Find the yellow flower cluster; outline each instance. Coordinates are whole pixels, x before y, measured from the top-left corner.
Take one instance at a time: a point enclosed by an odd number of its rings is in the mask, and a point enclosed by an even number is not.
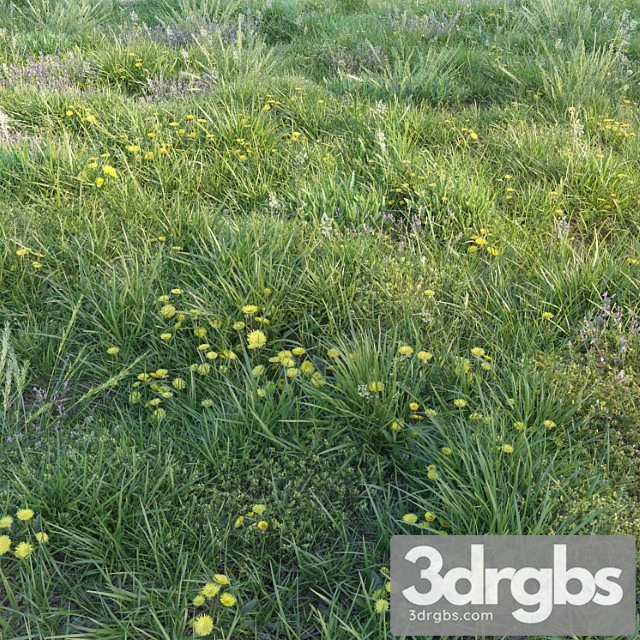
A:
[[[5,530],[8,532],[0,535],[0,557],[9,552],[14,542],[11,536],[12,532],[24,535],[25,531],[24,527],[18,528],[16,525],[16,521],[11,515],[6,515],[0,518],[0,530]],[[27,535],[32,535],[36,542],[41,545],[45,544],[49,541],[49,537],[47,533],[43,531],[32,532],[31,523],[35,519],[35,514],[33,510],[28,508],[23,508],[16,511],[15,518],[25,526]],[[18,559],[23,560],[29,557],[34,552],[34,545],[25,539],[15,544],[13,553]]]
[[[210,607],[214,604],[214,597],[224,607],[228,608],[234,606],[237,602],[237,598],[229,591],[222,591],[224,587],[229,587],[231,583],[229,578],[224,574],[214,574],[212,582],[207,582],[196,596],[192,600],[193,606],[197,608],[201,607],[208,603]],[[191,626],[196,636],[209,636],[212,632],[214,628],[214,620],[212,616],[204,613],[195,617],[191,622]]]
[[[234,529],[244,529],[244,528],[256,530],[264,532],[271,528],[276,529],[280,529],[281,525],[277,520],[272,518],[270,523],[266,518],[265,513],[267,508],[264,504],[258,503],[260,504],[254,504],[251,509],[247,513],[236,518],[234,525]]]

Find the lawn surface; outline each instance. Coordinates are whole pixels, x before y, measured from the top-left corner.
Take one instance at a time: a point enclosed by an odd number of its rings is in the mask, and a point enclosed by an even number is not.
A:
[[[390,639],[387,585],[390,537],[399,534],[640,534],[640,28],[639,0],[234,0],[0,0],[0,532],[0,638],[167,639],[201,636],[239,640]]]

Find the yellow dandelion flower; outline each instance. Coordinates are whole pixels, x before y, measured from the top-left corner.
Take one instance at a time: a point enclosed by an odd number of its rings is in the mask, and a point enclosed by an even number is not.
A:
[[[374,381],[369,384],[368,389],[370,392],[374,392],[375,393],[384,391],[385,386],[383,382],[379,381]]]
[[[386,599],[381,599],[383,598],[376,600],[375,605],[375,609],[376,613],[382,613],[386,612],[389,608],[389,601]]]
[[[479,347],[475,347],[471,349],[471,353],[475,356],[477,356],[479,357],[484,355],[485,354],[485,350],[483,348]]]
[[[549,312],[544,312],[543,311],[542,316],[544,319],[552,319],[554,316],[555,315]]]
[[[267,337],[265,333],[259,330],[256,330],[249,333],[247,337],[247,349],[257,349],[263,347],[267,341]]]
[[[431,297],[435,296],[435,291],[431,289],[428,289],[424,291],[424,295],[428,297]]]
[[[513,453],[514,449],[512,445],[507,444],[503,444],[505,445],[502,445],[501,449],[503,452],[508,454]]]
[[[184,379],[180,378],[176,378],[172,381],[172,385],[175,389],[180,390],[182,390],[186,388],[186,383]]]
[[[408,345],[403,345],[399,347],[398,352],[401,355],[407,357],[413,354],[413,350],[414,351],[412,347]]]
[[[327,353],[328,357],[332,359],[336,359],[341,357],[341,353],[338,349],[334,348],[330,348]]]
[[[213,629],[213,620],[210,616],[205,614],[197,617],[193,622],[193,628],[196,635],[201,636],[206,636],[210,635]]]
[[[259,398],[263,398],[266,396],[266,392],[261,388],[257,388],[256,391],[256,393]]]
[[[173,305],[169,304],[163,306],[160,310],[161,315],[166,318],[172,318],[176,313],[176,309]]]
[[[424,518],[426,522],[432,522],[436,520],[436,515],[430,512],[426,512],[424,515]]]
[[[294,356],[299,357],[305,354],[306,350],[302,347],[296,347],[292,349],[292,353]]]
[[[427,362],[433,358],[433,354],[427,351],[422,350],[424,351],[419,351],[417,355],[419,359],[422,363],[426,363]]]
[[[315,388],[319,388],[325,384],[325,380],[321,373],[316,371],[316,372],[312,374],[311,379],[312,384]]]
[[[403,516],[402,519],[405,523],[413,524],[417,522],[418,518],[417,515],[416,515],[412,513],[408,513]]]
[[[208,399],[206,399],[201,401],[201,406],[205,408],[212,408],[214,404],[212,400]]]
[[[242,527],[244,524],[244,518],[243,516],[239,516],[234,523],[234,528],[238,529]]]
[[[1,556],[8,552],[10,548],[12,543],[10,538],[6,535],[2,535],[1,537],[0,535],[0,556]]]
[[[306,375],[311,375],[315,372],[315,368],[312,362],[308,360],[305,360],[301,365],[300,369],[301,369],[302,373]]]
[[[453,451],[450,447],[443,447],[442,446],[441,451],[443,454],[443,455],[448,456],[452,455]]]
[[[16,515],[19,520],[23,521],[27,521],[31,520],[34,516],[34,514],[33,510],[27,508],[25,509],[20,509],[17,513]]]
[[[206,363],[202,363],[204,364],[197,365],[196,368],[197,373],[201,375],[207,375],[210,371],[212,366]]]
[[[288,378],[294,378],[298,376],[299,371],[300,370],[294,367],[289,367],[287,370],[286,374]]]
[[[16,255],[20,257],[22,257],[30,253],[31,251],[31,249],[27,248],[21,248],[17,250],[16,251]]]
[[[418,411],[418,410],[420,406],[419,404],[415,402],[411,402],[410,404],[409,402],[409,409],[412,411]]]
[[[49,541],[49,537],[47,533],[43,532],[37,532],[35,535],[36,540],[41,544],[45,544]]]
[[[265,531],[268,529],[268,525],[269,526],[267,521],[262,520],[257,523],[257,528],[261,531]]]
[[[109,165],[104,165],[102,169],[104,174],[110,177],[115,178],[117,177],[117,173],[115,168]]]
[[[199,594],[200,595],[195,596],[192,601],[193,605],[197,607],[202,606],[205,602],[205,597]]]
[[[267,507],[263,504],[256,504],[252,506],[252,511],[257,514],[261,514],[265,512],[266,508]]]
[[[215,597],[219,593],[220,589],[220,585],[212,583],[206,583],[200,593],[204,596],[210,598]]]
[[[132,404],[136,404],[140,402],[141,398],[141,393],[138,391],[133,391],[129,396],[129,402]]]
[[[400,421],[393,421],[390,427],[392,431],[399,431],[403,429],[404,427],[403,423]]]
[[[437,480],[439,476],[438,471],[434,468],[430,469],[428,469],[427,474],[428,479],[433,480]]]
[[[120,350],[119,347],[115,346],[114,346],[107,348],[107,354],[112,355],[116,355],[118,354]]]
[[[460,398],[456,398],[453,402],[456,407],[461,408],[465,407],[467,404],[465,400]]]
[[[231,594],[231,593],[226,592],[220,596],[220,602],[223,606],[227,607],[231,607],[235,605],[237,601],[236,597]]]
[[[14,552],[17,557],[21,559],[25,559],[32,553],[33,549],[32,545],[25,542],[20,542],[16,547]]]
[[[0,519],[0,529],[7,528],[11,526],[13,522],[13,518],[10,516],[5,516],[1,518]]]
[[[217,584],[224,585],[229,585],[230,581],[228,577],[224,574],[215,574],[214,576],[214,580]]]
[[[252,315],[258,312],[258,307],[255,305],[246,305],[242,307],[242,312],[247,315]]]
[[[556,423],[551,420],[544,420],[543,423],[544,426],[549,429],[554,428],[557,426]]]
[[[235,330],[240,331],[246,327],[245,323],[241,321],[240,321],[232,324],[232,328]]]
[[[525,423],[520,421],[514,423],[514,428],[520,431],[524,430],[525,428]]]

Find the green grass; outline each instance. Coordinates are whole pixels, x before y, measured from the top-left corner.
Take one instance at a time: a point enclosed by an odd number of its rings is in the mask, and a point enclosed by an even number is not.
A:
[[[29,507],[36,517],[7,527],[13,548],[0,557],[0,639],[89,638],[192,638],[194,616],[211,614],[217,639],[390,639],[389,614],[375,612],[376,600],[385,599],[390,538],[399,534],[639,534],[640,280],[639,2],[556,0],[461,2],[194,0],[132,1],[0,0],[0,518]],[[196,606],[192,601],[215,574],[227,574],[235,603],[226,608],[217,597]],[[17,543],[30,540],[35,550],[24,560],[14,556]]]

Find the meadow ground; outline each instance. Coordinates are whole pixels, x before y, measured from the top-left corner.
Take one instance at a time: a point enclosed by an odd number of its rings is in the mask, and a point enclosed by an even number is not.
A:
[[[397,534],[640,534],[640,296],[640,44],[638,0],[234,0],[0,0],[0,627],[0,638],[182,639],[213,630],[210,637],[234,639],[374,639],[390,637],[387,584],[390,537]]]

